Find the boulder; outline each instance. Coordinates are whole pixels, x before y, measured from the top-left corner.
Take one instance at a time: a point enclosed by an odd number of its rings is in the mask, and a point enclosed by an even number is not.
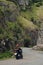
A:
[[[39,50],[43,51],[43,44],[39,44],[35,46],[34,45],[33,50]]]

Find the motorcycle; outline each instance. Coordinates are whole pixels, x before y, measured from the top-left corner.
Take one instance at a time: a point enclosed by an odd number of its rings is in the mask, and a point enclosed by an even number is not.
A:
[[[23,59],[22,49],[20,48],[16,50],[15,53],[15,58],[18,59]]]

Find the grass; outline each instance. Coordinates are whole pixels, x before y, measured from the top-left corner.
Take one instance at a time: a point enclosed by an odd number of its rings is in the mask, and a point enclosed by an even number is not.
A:
[[[2,59],[6,59],[11,58],[13,54],[12,53],[7,51],[8,52],[2,53],[0,53],[0,61]]]
[[[34,6],[33,4],[31,12],[29,9],[25,11],[21,11],[21,15],[26,18],[26,19],[31,20],[32,17],[35,17],[33,18],[38,19],[37,15],[36,12],[37,14],[37,9],[38,9],[35,4]]]
[[[32,30],[37,28],[37,26],[32,23],[32,22],[21,16],[19,18],[19,23],[21,23],[23,27],[27,29],[31,29]]]
[[[37,11],[37,16],[40,18],[38,19],[43,19],[43,6],[40,6]]]
[[[36,4],[36,2],[33,6],[32,4],[32,10],[29,10],[29,9],[25,11],[21,11],[21,16],[25,17],[26,19],[31,20],[32,16],[35,20],[39,20],[41,17],[43,20],[43,6],[37,7]]]
[[[43,6],[37,7],[35,3],[32,7],[32,8],[31,12],[29,9],[25,11],[21,11],[21,16],[23,17],[20,17],[20,20],[22,21],[20,21],[24,27],[32,29],[35,29],[38,25],[37,26],[35,25],[30,21],[32,17],[33,17],[36,22],[37,20],[37,24],[38,24],[38,20],[41,21],[43,20]],[[39,27],[38,26],[38,28],[39,28]]]

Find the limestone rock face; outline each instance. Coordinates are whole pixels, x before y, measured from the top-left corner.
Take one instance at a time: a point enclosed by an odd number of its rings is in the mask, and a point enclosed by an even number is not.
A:
[[[19,5],[28,5],[29,4],[29,0],[18,0]]]
[[[43,50],[43,23],[42,21],[40,29],[38,34],[37,45],[33,47],[33,49],[38,50]]]
[[[24,5],[28,5],[29,4],[29,0],[8,0],[16,3],[17,3],[22,6]]]
[[[29,4],[29,0],[9,0],[13,2],[14,2],[19,5],[21,9],[26,10],[26,8]]]
[[[39,32],[38,36],[37,45],[42,44],[43,44],[43,22],[42,22]]]
[[[20,8],[24,10],[27,8],[25,7],[29,5],[29,0],[18,0],[18,4],[23,7]]]

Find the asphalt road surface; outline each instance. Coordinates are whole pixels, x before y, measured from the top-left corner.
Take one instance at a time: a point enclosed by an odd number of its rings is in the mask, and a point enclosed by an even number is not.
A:
[[[43,51],[37,51],[33,50],[30,48],[23,48],[23,57],[25,58],[18,60],[14,59],[16,58],[12,59],[2,60],[0,60],[0,65],[43,65]]]

